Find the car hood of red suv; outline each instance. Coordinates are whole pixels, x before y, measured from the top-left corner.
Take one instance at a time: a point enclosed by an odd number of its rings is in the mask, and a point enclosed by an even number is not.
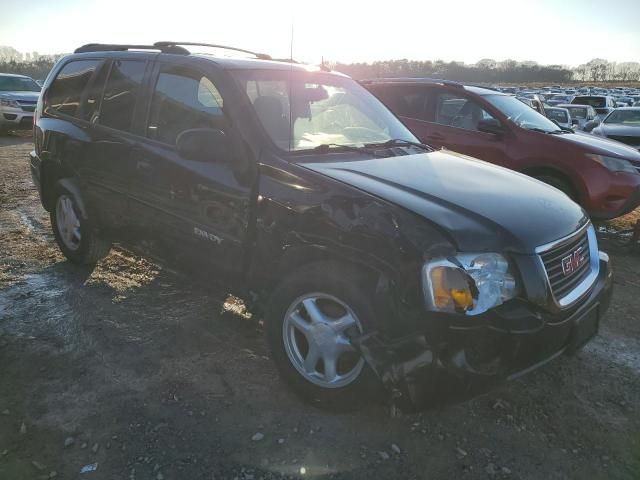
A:
[[[535,248],[573,233],[588,221],[582,209],[559,190],[522,174],[447,150],[421,154],[358,160],[304,163],[306,167],[410,210],[441,228],[444,233],[450,235],[460,251],[501,251],[528,254],[534,254]]]
[[[640,164],[640,153],[635,149],[617,141],[587,133],[576,132],[572,134],[568,133],[556,136],[559,139],[577,144],[585,148],[585,153],[593,153],[623,158],[636,163]]]

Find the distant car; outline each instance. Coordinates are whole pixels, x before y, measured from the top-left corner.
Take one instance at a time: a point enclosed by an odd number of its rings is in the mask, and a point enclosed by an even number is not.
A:
[[[629,96],[619,96],[614,98],[618,107],[621,107],[632,106],[634,102],[633,98]]]
[[[600,125],[593,129],[592,133],[598,135],[621,142],[640,150],[640,107],[625,107],[617,109],[611,113],[604,119]]]
[[[602,119],[612,112],[616,107],[613,97],[606,95],[587,95],[583,96],[577,96],[569,103],[574,104],[589,105],[594,108],[600,120]]]
[[[23,75],[5,74],[0,74],[0,135],[6,134],[9,130],[18,130],[31,129],[33,126],[33,115],[41,88],[32,78]]]
[[[591,129],[585,127],[589,124],[593,126],[591,128],[596,126],[596,122],[597,115],[594,108],[589,105],[561,104],[556,107],[568,110],[572,120],[572,128],[580,130]]]
[[[548,118],[556,123],[563,128],[572,128],[572,119],[569,112],[566,108],[550,107],[545,108],[545,113]]]
[[[547,103],[551,106],[556,106],[560,104],[566,104],[571,103],[574,97],[573,95],[557,94],[558,95],[554,95],[550,96],[547,100]]]

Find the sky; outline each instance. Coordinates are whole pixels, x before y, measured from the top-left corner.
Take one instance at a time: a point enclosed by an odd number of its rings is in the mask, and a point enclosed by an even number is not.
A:
[[[412,0],[361,1],[347,0],[251,0],[165,1],[127,0],[0,0],[0,45],[11,46],[22,52],[66,53],[85,43],[152,43],[159,40],[192,41],[231,45],[270,54],[274,57],[289,57],[292,36],[294,59],[310,63],[320,63],[321,59],[348,63],[390,59],[435,60],[475,62],[483,58],[529,60],[545,64],[579,65],[593,58],[604,58],[610,61],[640,61],[640,0],[456,0],[450,1]]]

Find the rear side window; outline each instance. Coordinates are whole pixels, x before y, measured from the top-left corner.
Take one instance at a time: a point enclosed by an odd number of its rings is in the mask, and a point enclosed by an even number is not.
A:
[[[181,66],[163,65],[161,69],[155,86],[150,109],[148,130],[147,134],[149,138],[175,146],[177,137],[185,130],[200,128],[220,129],[225,130],[227,125],[223,110],[223,99],[214,83],[208,78],[198,72]]]
[[[427,115],[427,110],[428,90],[424,88],[409,86],[388,86],[371,90],[382,100],[385,105],[397,115],[420,120],[428,120]]]
[[[102,125],[123,131],[130,131],[139,94],[145,71],[145,62],[134,60],[115,60],[112,65],[104,92],[100,109],[100,114],[98,122]]]
[[[51,86],[48,93],[45,106],[45,111],[54,111],[65,115],[76,116],[79,110],[80,101],[86,88],[101,60],[79,60],[67,63],[58,74]]]

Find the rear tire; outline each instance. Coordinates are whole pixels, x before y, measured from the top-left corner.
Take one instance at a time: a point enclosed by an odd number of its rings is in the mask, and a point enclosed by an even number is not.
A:
[[[67,259],[74,263],[82,265],[92,265],[108,255],[111,247],[111,242],[99,234],[91,218],[83,218],[74,195],[58,182],[55,187],[53,207],[50,213],[51,224],[56,241],[60,249]]]
[[[366,280],[356,273],[331,262],[320,262],[305,266],[286,277],[271,295],[266,312],[266,329],[267,339],[275,364],[284,379],[300,397],[320,407],[336,411],[348,411],[361,407],[372,394],[381,392],[381,385],[362,357],[349,343],[344,332],[349,331],[354,333],[370,331],[374,325],[373,294],[366,289]]]

